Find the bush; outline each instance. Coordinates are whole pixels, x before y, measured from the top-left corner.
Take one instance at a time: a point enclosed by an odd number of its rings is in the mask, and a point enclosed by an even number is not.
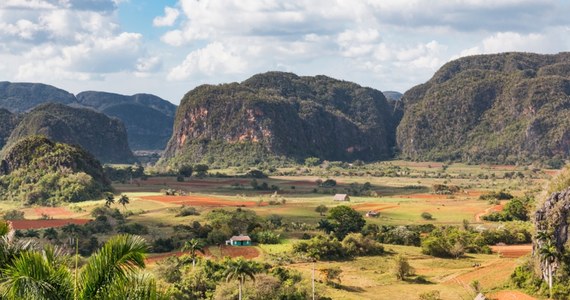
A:
[[[256,234],[255,235],[255,236],[257,240],[260,244],[279,244],[280,242],[280,235],[272,231],[262,231]]]
[[[328,188],[334,187],[338,184],[337,183],[335,180],[331,179],[328,179],[326,180],[320,184],[321,187]]]
[[[433,217],[430,213],[426,212],[422,212],[421,215],[421,217],[425,220],[432,220],[433,218]]]
[[[494,199],[499,200],[509,200],[514,198],[514,196],[512,194],[508,193],[503,190],[502,190],[498,192],[491,192],[480,195],[479,199],[482,200],[490,200]]]
[[[174,216],[177,217],[181,217],[195,215],[200,215],[200,214],[196,209],[196,208],[183,205],[183,206],[179,208],[178,213]]]
[[[158,253],[169,252],[170,252],[177,248],[172,238],[168,238],[162,239],[164,238],[159,238],[155,240],[154,240],[151,246],[152,252]]]
[[[137,235],[144,235],[149,233],[148,227],[142,224],[138,223],[132,223],[128,224],[124,224],[117,227],[117,231],[120,233],[125,233]]]
[[[24,212],[16,210],[10,210],[5,213],[4,212],[3,219],[6,220],[23,220],[24,218]]]
[[[293,245],[293,252],[295,253],[307,255],[307,256],[322,260],[336,260],[343,259],[348,257],[348,255],[341,243],[335,238],[327,236],[318,235],[307,241],[302,241]]]
[[[350,233],[343,239],[342,244],[343,247],[349,256],[363,256],[380,255],[384,253],[384,247],[379,243],[371,239],[364,236],[360,233]]]

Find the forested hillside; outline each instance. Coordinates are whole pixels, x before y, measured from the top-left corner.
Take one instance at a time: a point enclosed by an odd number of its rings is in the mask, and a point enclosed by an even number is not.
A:
[[[201,86],[187,93],[182,100],[175,119],[174,132],[165,153],[165,160],[175,163],[195,163],[200,162],[221,165],[254,164],[266,161],[285,160],[300,161],[312,156],[329,160],[380,160],[392,157],[395,143],[394,131],[398,121],[393,115],[393,108],[380,91],[324,76],[302,77],[290,73],[271,72],[257,75],[241,83]]]
[[[123,124],[119,120],[107,117],[103,114],[89,109],[74,108],[61,104],[49,103],[38,106],[24,116],[17,126],[12,132],[5,147],[16,144],[22,137],[37,135],[43,135],[55,141],[79,145],[103,162],[120,163],[130,163],[136,161],[129,147],[127,141],[127,135]]]
[[[101,196],[103,192],[111,190],[110,182],[106,179],[100,163],[90,154],[79,147],[61,143],[56,143],[44,137],[38,136],[31,136],[19,140],[5,149],[0,164],[0,195],[2,199],[16,201],[20,201],[25,204],[54,205],[61,202],[73,202],[97,198]]]
[[[417,160],[459,160],[468,162],[507,163],[560,160],[570,155],[570,53],[562,53],[555,55],[545,55],[525,53],[505,53],[466,57],[447,63],[427,82],[408,90],[402,98],[405,113],[397,131],[397,140],[403,158]]]

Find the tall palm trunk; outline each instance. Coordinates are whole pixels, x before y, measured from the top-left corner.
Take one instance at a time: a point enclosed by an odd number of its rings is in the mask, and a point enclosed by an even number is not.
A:
[[[238,281],[239,281],[239,298],[237,299],[242,300],[242,283],[244,279],[241,275]]]
[[[548,275],[549,292],[549,298],[552,298],[552,284],[553,278],[552,269],[552,265],[549,261],[548,263],[547,261],[548,265],[547,267],[549,276]]]

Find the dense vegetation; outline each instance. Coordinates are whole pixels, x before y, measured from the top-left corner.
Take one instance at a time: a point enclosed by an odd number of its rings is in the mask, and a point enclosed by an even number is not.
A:
[[[18,120],[17,116],[4,109],[0,109],[0,148],[1,150],[6,143],[13,129],[16,127]]]
[[[121,120],[125,125],[128,134],[130,147],[134,150],[163,150],[171,136],[176,106],[173,104],[156,96],[147,94],[139,94],[128,96],[110,93],[89,91],[80,93],[76,96],[78,101],[82,106],[93,108],[109,116],[115,117]]]
[[[301,162],[308,157],[318,157],[322,159],[351,161],[356,159],[373,160],[389,158],[393,153],[395,127],[398,121],[392,114],[392,108],[380,91],[362,87],[352,83],[337,80],[323,76],[301,77],[288,73],[271,72],[257,75],[241,83],[226,84],[217,86],[205,85],[188,92],[182,100],[176,117],[173,136],[168,145],[164,158],[173,163],[192,163],[201,162],[219,166],[257,163],[269,160],[278,161],[292,160]]]
[[[76,102],[74,95],[68,92],[49,85],[37,83],[22,83],[0,82],[0,107],[8,110],[13,113],[18,113],[25,112],[43,103],[49,102],[67,104],[71,104]]]
[[[3,199],[15,201],[20,201],[24,204],[54,205],[61,202],[74,202],[101,197],[102,193],[111,189],[110,184],[103,173],[100,163],[91,155],[77,146],[53,142],[44,137],[32,136],[20,140],[4,151],[0,171],[0,194]]]
[[[16,128],[12,132],[7,144],[7,147],[16,143],[23,137],[34,135],[43,135],[55,141],[81,146],[102,162],[121,163],[132,163],[135,159],[128,145],[126,132],[124,126],[119,120],[110,118],[98,112],[88,109],[73,108],[62,104],[49,103],[40,105],[24,116]]]
[[[172,134],[172,128],[176,106],[171,103],[156,96],[147,94],[138,94],[130,96],[101,92],[83,92],[75,96],[68,92],[49,85],[34,83],[22,83],[0,82],[0,109],[4,109],[17,114],[26,112],[42,104],[49,103],[58,103],[78,107],[90,108],[119,119],[124,123],[128,134],[130,147],[134,150],[163,150]],[[2,132],[4,124],[0,124],[0,148],[2,145]],[[3,112],[0,116],[1,123],[6,122]]]
[[[402,99],[405,113],[397,131],[397,140],[403,157],[415,160],[457,160],[469,162],[502,163],[512,164],[539,161],[549,162],[567,158],[570,153],[570,124],[568,120],[570,97],[570,54],[544,55],[524,53],[504,53],[500,54],[464,57],[446,64],[427,82],[408,90]]]

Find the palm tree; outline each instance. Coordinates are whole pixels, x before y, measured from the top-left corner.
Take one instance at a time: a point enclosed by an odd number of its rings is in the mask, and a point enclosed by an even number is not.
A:
[[[119,204],[123,205],[124,209],[126,209],[126,205],[130,203],[130,201],[127,195],[122,194],[119,199],[118,201],[118,205]]]
[[[120,235],[112,238],[98,251],[90,257],[86,265],[82,267],[74,282],[72,272],[60,258],[55,251],[49,249],[42,253],[35,251],[24,251],[3,269],[4,273],[0,285],[0,292],[3,297],[9,299],[101,299],[156,299],[164,297],[157,290],[155,281],[146,275],[142,275],[139,271],[145,267],[144,259],[147,248],[146,242],[141,237],[129,235]]]
[[[558,251],[556,247],[551,240],[546,241],[539,250],[540,258],[545,262],[547,271],[548,279],[549,291],[550,297],[552,296],[553,272],[553,264],[558,256]]]
[[[259,270],[250,262],[241,257],[234,260],[228,260],[226,263],[226,269],[223,276],[226,276],[226,281],[228,282],[233,279],[237,279],[239,286],[239,300],[243,299],[242,298],[242,287],[248,277],[255,281],[255,275]]]
[[[194,269],[195,265],[196,253],[199,252],[203,254],[205,254],[204,249],[204,244],[199,240],[194,238],[189,241],[186,241],[183,247],[182,246],[182,251],[187,251],[189,252],[192,259],[192,265]]]
[[[111,205],[115,203],[115,199],[113,194],[114,193],[109,192],[105,193],[105,205],[106,207],[110,207]]]

